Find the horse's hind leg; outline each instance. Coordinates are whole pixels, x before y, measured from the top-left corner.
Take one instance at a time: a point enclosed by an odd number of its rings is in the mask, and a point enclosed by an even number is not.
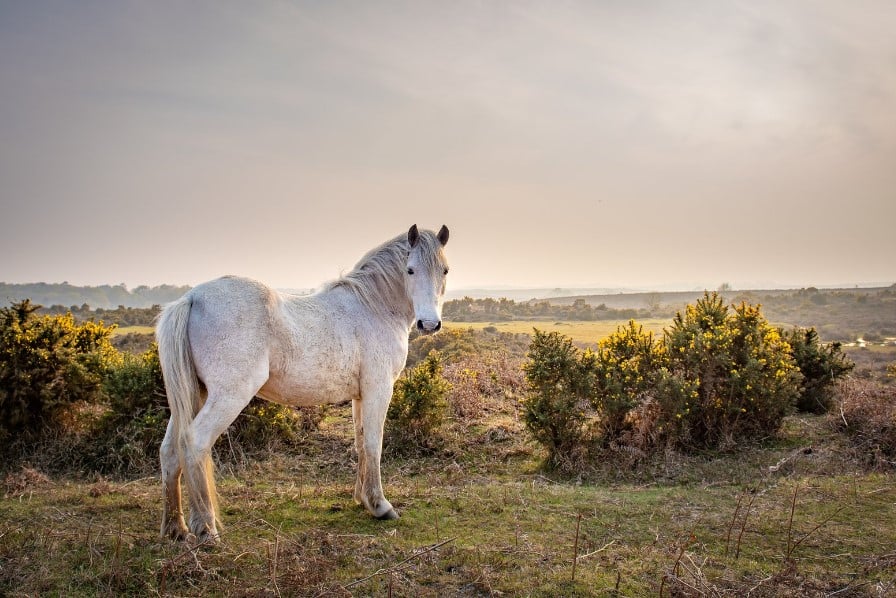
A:
[[[165,436],[160,449],[160,457],[163,488],[164,504],[161,528],[161,536],[181,540],[186,537],[188,532],[183,515],[181,493],[181,466],[175,444],[173,428],[173,423],[169,421]]]
[[[214,476],[214,468],[211,456],[211,451],[215,441],[237,417],[261,386],[260,383],[250,388],[247,384],[243,389],[210,390],[205,404],[191,423],[191,438],[184,456],[184,470],[189,490],[190,513],[189,528],[200,542],[213,541],[218,537],[217,497]]]

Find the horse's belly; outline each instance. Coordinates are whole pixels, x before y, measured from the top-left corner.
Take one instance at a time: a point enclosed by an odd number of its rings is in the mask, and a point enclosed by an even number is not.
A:
[[[316,374],[305,372],[298,372],[291,375],[285,375],[273,373],[271,377],[258,393],[261,397],[271,401],[287,405],[302,406],[343,403],[359,397],[360,391],[358,376],[349,371],[334,368]]]

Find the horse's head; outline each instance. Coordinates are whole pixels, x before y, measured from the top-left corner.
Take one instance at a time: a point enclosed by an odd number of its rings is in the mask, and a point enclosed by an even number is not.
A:
[[[448,267],[443,248],[448,242],[449,230],[443,225],[437,234],[427,231],[420,232],[414,224],[408,232],[408,240],[410,251],[407,263],[406,287],[413,306],[416,327],[423,333],[433,333],[441,328],[441,319],[442,299],[444,294]]]

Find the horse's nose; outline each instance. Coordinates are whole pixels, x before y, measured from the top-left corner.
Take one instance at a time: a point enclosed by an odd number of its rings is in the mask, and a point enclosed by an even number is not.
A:
[[[433,325],[432,321],[428,321],[424,322],[422,319],[418,319],[416,325],[419,330],[425,332],[435,332],[440,330],[442,326],[441,320],[437,321]]]

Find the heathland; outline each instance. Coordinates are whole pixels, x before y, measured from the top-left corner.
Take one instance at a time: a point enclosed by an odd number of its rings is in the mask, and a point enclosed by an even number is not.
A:
[[[856,367],[832,386],[832,401],[825,413],[790,412],[773,433],[720,447],[689,450],[680,442],[636,446],[619,440],[558,467],[549,467],[549,452],[524,421],[532,392],[533,329],[569,338],[580,357],[634,318],[658,341],[695,297],[649,294],[622,304],[607,296],[525,302],[463,298],[445,304],[446,332],[411,339],[410,369],[437,349],[446,396],[442,416],[422,435],[399,420],[389,420],[383,466],[386,493],[403,517],[390,523],[371,520],[351,499],[355,463],[349,407],[280,411],[255,402],[216,446],[224,529],[220,545],[177,544],[158,538],[161,499],[155,455],[166,417],[149,335],[156,309],[46,307],[32,317],[66,318],[71,331],[91,320],[119,326],[107,332],[115,374],[97,386],[96,401],[83,401],[31,436],[4,435],[3,497],[0,501],[0,595],[171,595],[668,596],[886,596],[896,591],[896,457],[894,365],[896,358],[896,289],[724,292],[726,304],[760,304],[769,328],[814,327],[829,350],[836,341]]]

